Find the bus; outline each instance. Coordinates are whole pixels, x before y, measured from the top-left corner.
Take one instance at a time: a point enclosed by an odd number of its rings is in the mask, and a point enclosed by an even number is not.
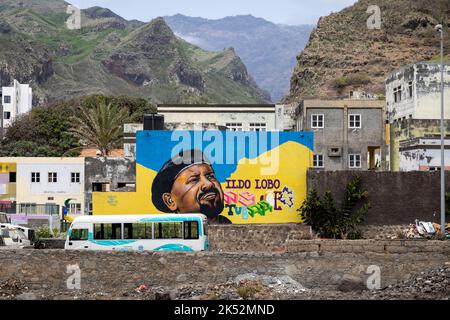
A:
[[[68,231],[65,246],[65,250],[112,250],[119,251],[123,250],[138,251],[204,251],[208,249],[207,224],[207,217],[202,214],[153,214],[149,215],[100,215],[75,217]]]

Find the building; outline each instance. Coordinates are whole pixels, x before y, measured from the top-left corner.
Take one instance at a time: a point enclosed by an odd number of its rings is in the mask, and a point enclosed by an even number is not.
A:
[[[262,105],[240,105],[236,104],[228,105],[192,105],[162,104],[158,106],[158,113],[164,115],[166,129],[171,130],[181,129],[201,130],[211,125],[222,127],[235,131],[293,131],[295,124],[290,116],[295,114],[295,107],[287,105],[261,104]]]
[[[162,104],[158,106],[158,114],[164,115],[164,126],[166,130],[221,130],[244,131],[296,131],[295,112],[297,105],[276,105],[272,104],[252,105],[204,105],[182,104]],[[124,152],[126,158],[136,158],[136,132],[144,129],[142,124],[124,124]]]
[[[120,157],[87,157],[85,160],[85,177],[84,181],[85,187],[85,200],[84,213],[88,215],[92,214],[92,192],[134,192],[136,188],[136,164],[135,159],[132,159]]]
[[[15,79],[11,87],[2,87],[1,101],[2,107],[1,120],[1,128],[5,128],[9,127],[14,119],[19,115],[27,113],[32,109],[32,88],[27,84],[21,84]]]
[[[385,169],[386,147],[384,117],[384,100],[303,100],[297,108],[297,131],[314,131],[314,158],[313,165],[316,169],[333,170],[350,170]]]
[[[414,138],[407,140],[400,141],[399,155],[400,159],[400,171],[435,171],[440,170],[441,164],[441,141],[440,137],[437,136],[433,137]],[[446,164],[445,169],[450,171],[450,139],[445,139],[445,162]]]
[[[440,134],[441,102],[440,80],[441,82],[440,64],[431,62],[421,62],[405,66],[392,72],[387,78],[385,82],[386,88],[386,118],[388,123],[390,147],[390,169],[394,171],[403,170],[400,163],[400,150],[401,144],[406,145],[418,138],[430,138]],[[444,92],[446,104],[445,105],[445,125],[446,135],[450,134],[450,94],[450,64],[445,64],[444,81],[446,89]],[[414,165],[402,166],[404,168],[418,168],[422,165],[419,162]]]
[[[24,214],[52,214],[57,215],[62,219],[63,209],[68,204],[68,214],[82,214],[84,211],[84,158],[69,158],[9,157],[7,158],[0,158],[0,165],[3,169],[0,180],[0,198],[4,203],[9,202],[16,209],[11,213]]]

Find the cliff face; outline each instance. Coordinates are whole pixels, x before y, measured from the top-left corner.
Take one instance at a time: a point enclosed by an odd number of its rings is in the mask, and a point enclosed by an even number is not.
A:
[[[176,37],[162,18],[156,19],[147,24],[137,21],[127,21],[106,8],[94,7],[81,11],[81,30],[70,30],[65,26],[69,16],[66,12],[68,4],[60,0],[24,0],[19,2],[11,0],[5,0],[0,3],[0,38],[2,45],[0,49],[0,85],[9,85],[14,77],[24,83],[31,83],[38,103],[97,93],[112,95],[124,95],[145,97],[154,103],[193,103],[197,102],[224,103],[257,103],[269,101],[267,95],[250,79],[246,67],[233,52],[231,59],[229,50],[217,53],[207,52]]]
[[[434,29],[439,20],[450,24],[450,1],[446,0],[419,1],[409,0],[390,1],[386,0],[360,0],[356,4],[341,11],[320,19],[318,26],[312,33],[307,46],[297,58],[298,62],[291,79],[291,86],[290,93],[284,98],[284,102],[294,102],[306,97],[331,98],[347,96],[351,90],[359,90],[374,94],[383,95],[385,78],[392,71],[403,65],[419,61],[436,59],[440,53],[439,38]],[[381,29],[368,29],[367,22],[374,12],[366,13],[370,5],[377,5],[381,10]],[[450,35],[446,31],[445,48],[446,53],[450,51]]]

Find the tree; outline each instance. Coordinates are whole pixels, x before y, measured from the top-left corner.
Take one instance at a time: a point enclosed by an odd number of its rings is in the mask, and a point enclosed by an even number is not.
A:
[[[361,189],[361,181],[359,176],[355,176],[347,185],[343,200],[340,207],[337,206],[330,191],[325,192],[322,200],[318,195],[317,190],[312,190],[298,211],[304,223],[310,225],[315,232],[319,233],[321,237],[344,239],[353,239],[361,237],[361,233],[357,230],[357,226],[363,221],[365,216],[370,208],[370,203],[367,202],[368,196],[368,192]]]
[[[109,104],[118,108],[127,110],[128,115],[127,122],[134,123],[142,123],[144,113],[149,113],[156,112],[156,107],[143,98],[122,96],[113,97],[101,95],[92,95],[90,96],[73,98],[66,101],[58,101],[47,105],[35,107],[27,114],[19,116],[16,118],[6,132],[4,139],[0,141],[0,156],[47,157],[78,156],[81,148],[78,137],[68,131],[74,124],[73,117],[78,118],[81,113],[78,108],[86,108],[95,109],[100,103]]]
[[[72,116],[72,127],[68,130],[73,136],[78,138],[82,144],[89,146],[94,146],[100,150],[102,156],[107,156],[111,150],[119,146],[122,140],[123,134],[123,124],[129,115],[128,109],[124,108],[119,108],[118,106],[101,102],[96,107],[92,108],[84,106],[78,107],[78,116]]]

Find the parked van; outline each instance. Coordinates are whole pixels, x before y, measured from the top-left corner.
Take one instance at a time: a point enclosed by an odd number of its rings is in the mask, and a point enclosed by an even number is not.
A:
[[[4,228],[0,228],[0,247],[4,248],[17,249],[23,248],[31,245],[30,241],[27,238],[24,232],[20,230],[15,228],[6,227]]]

